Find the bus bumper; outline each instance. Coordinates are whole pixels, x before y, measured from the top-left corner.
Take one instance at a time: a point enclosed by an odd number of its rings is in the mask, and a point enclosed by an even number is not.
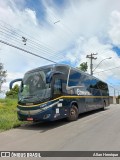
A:
[[[37,113],[33,115],[32,116],[28,110],[28,114],[24,114],[22,110],[22,112],[20,111],[17,112],[18,118],[20,121],[53,121],[54,120],[54,116],[51,110],[47,110],[49,111],[44,111],[41,113]]]
[[[62,112],[58,113],[55,112],[55,110],[49,109],[44,111],[43,111],[39,113],[33,114],[35,115],[30,114],[30,111],[29,110],[24,112],[20,110],[21,111],[17,111],[18,119],[21,121],[35,121],[33,122],[42,121],[54,121],[59,119],[66,118],[67,117],[67,113]]]

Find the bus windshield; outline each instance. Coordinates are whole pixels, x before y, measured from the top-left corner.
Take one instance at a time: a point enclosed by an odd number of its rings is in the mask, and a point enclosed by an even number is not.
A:
[[[21,84],[21,88],[20,92],[19,101],[24,102],[32,102],[43,101],[45,99],[50,98],[51,92],[51,90],[50,83],[46,83],[46,77],[48,72],[50,72],[50,68],[48,71],[48,69],[46,70],[42,70],[31,72],[26,73]]]

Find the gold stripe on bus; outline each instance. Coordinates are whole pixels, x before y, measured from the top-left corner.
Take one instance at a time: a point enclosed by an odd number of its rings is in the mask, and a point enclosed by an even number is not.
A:
[[[50,102],[64,98],[109,98],[109,96],[62,96],[60,97],[59,97],[49,101]],[[48,103],[48,101],[46,102],[34,105],[29,105],[31,106],[27,105],[29,106],[25,105],[27,106],[23,105],[18,104],[18,106],[23,107],[32,107],[37,106]]]

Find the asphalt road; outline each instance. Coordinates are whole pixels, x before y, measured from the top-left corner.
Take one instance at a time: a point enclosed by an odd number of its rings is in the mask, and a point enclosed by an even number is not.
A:
[[[18,128],[3,132],[0,133],[0,151],[55,151],[119,151],[120,149],[120,105],[111,105],[104,110],[106,111],[94,111],[80,115],[78,120],[73,122],[68,122],[64,120],[56,121],[57,122],[43,123],[29,124]]]

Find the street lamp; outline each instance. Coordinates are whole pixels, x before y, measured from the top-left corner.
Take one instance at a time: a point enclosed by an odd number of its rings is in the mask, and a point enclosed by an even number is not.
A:
[[[92,72],[93,72],[97,69],[95,68],[99,68],[98,67],[103,61],[107,59],[111,59],[113,57],[109,57],[107,58],[106,58],[99,62],[99,64],[94,68]]]

